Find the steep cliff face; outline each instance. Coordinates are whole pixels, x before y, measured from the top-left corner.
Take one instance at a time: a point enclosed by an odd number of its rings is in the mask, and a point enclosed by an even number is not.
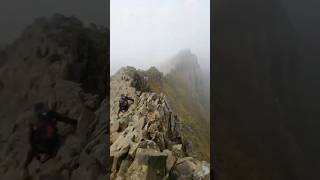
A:
[[[200,105],[202,110],[203,109],[207,112],[203,113],[207,115],[206,119],[209,120],[210,108],[210,86],[209,88],[210,81],[203,70],[199,65],[198,58],[190,49],[185,49],[187,50],[182,50],[167,62],[166,68],[160,68],[160,71],[164,73],[168,78],[171,82],[170,83],[176,84],[176,87],[182,86],[179,88],[189,94],[188,99],[192,99],[192,101],[196,101],[195,105]]]
[[[298,72],[297,70],[300,54],[295,33],[293,28],[280,1],[247,0],[243,1],[229,0],[224,1],[216,0],[213,5],[215,9],[214,25],[215,29],[213,45],[214,49],[213,63],[214,71],[213,99],[214,109],[214,137],[216,157],[217,176],[221,179],[303,179],[307,176],[305,162],[305,155],[299,142],[300,137],[296,135],[302,122],[298,119],[299,101],[296,85]]]
[[[198,160],[192,157],[187,157],[192,153],[187,140],[181,133],[181,127],[183,123],[171,108],[164,94],[151,91],[149,81],[162,77],[157,75],[159,72],[155,69],[148,71],[150,76],[146,77],[145,72],[129,67],[120,69],[111,79],[110,90],[110,154],[112,161],[112,179],[185,179],[196,178],[209,179],[210,171],[209,173],[210,166],[207,162]],[[117,117],[119,106],[119,99],[121,94],[125,94],[129,97],[133,98],[134,102],[130,105],[128,111],[122,113]]]
[[[76,128],[62,123],[58,123],[58,131],[62,144],[55,157],[41,165],[35,158],[29,166],[31,179],[107,179],[106,139],[108,111],[107,102],[107,70],[108,34],[105,29],[93,27],[84,27],[78,19],[57,14],[49,18],[39,18],[24,31],[20,38],[4,49],[0,56],[0,90],[1,148],[1,160],[0,171],[1,179],[23,179],[23,165],[30,147],[29,142],[29,123],[34,122],[35,118],[33,111],[33,104],[43,102],[58,113],[77,120],[78,124]]]
[[[182,128],[182,132],[193,144],[195,155],[204,160],[209,160],[210,154],[210,86],[210,79],[206,79],[204,73],[199,64],[197,56],[187,49],[179,52],[167,62],[159,68],[164,75],[158,75],[162,79],[160,80],[153,81],[151,77],[151,89],[159,92],[163,92],[168,98],[169,103],[172,105],[172,109],[179,115],[184,122],[184,126]],[[147,72],[146,76],[150,76]]]

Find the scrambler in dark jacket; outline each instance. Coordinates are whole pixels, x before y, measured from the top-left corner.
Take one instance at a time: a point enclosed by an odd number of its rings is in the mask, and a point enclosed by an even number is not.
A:
[[[119,101],[119,110],[117,115],[119,119],[119,116],[120,112],[126,112],[128,110],[129,106],[129,102],[128,102],[129,100],[133,102],[134,102],[134,99],[131,98],[123,94],[122,93]]]
[[[28,153],[24,166],[27,173],[28,171],[28,166],[32,161],[36,157],[38,161],[44,162],[55,156],[56,153],[60,145],[57,126],[58,121],[77,126],[77,120],[62,116],[62,115],[54,111],[50,110],[42,103],[39,103],[34,106],[35,114],[37,117],[37,121],[35,125],[31,124],[29,126],[29,140],[31,148]],[[44,159],[41,158],[41,155],[45,155]]]

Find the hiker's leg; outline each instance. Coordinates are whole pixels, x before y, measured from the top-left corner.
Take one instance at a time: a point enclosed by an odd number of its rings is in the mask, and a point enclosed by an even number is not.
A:
[[[60,140],[58,135],[56,134],[52,137],[53,138],[48,140],[48,145],[46,153],[46,158],[42,161],[44,162],[51,158],[55,156],[59,149],[60,145]]]
[[[53,144],[51,144],[46,148],[45,153],[44,152],[42,158],[40,162],[43,163],[44,163],[53,157],[55,153],[55,146],[54,148]]]
[[[48,160],[52,158],[51,154],[44,154],[44,158],[39,162],[44,163],[48,161]]]
[[[125,107],[119,107],[118,116],[119,119],[120,112],[123,113],[125,112]]]
[[[51,152],[50,153],[51,157],[54,157],[57,153],[60,147],[61,141],[59,136],[57,135],[56,135],[53,142],[53,148]]]
[[[35,156],[38,161],[41,161],[41,155],[40,154],[36,154]]]

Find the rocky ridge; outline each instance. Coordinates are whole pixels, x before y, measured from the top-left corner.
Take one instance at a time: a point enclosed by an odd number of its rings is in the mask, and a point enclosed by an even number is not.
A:
[[[29,147],[28,139],[29,131],[28,124],[35,120],[32,107],[35,103],[42,102],[46,104],[53,110],[63,115],[77,120],[78,124],[76,128],[63,123],[58,123],[58,131],[62,143],[55,157],[42,164],[35,159],[29,164],[30,180],[51,180],[55,179],[64,180],[74,180],[107,179],[107,136],[108,105],[107,100],[107,62],[107,34],[106,29],[99,29],[95,27],[86,27],[76,18],[57,14],[49,18],[40,18],[30,25],[14,43],[5,48],[0,57],[0,101],[9,103],[0,103],[0,110],[1,130],[0,157],[0,179],[6,179],[19,180],[23,179],[23,164],[26,158]]]
[[[184,121],[182,130],[182,134],[191,141],[194,148],[194,155],[203,160],[209,161],[210,157],[210,91],[210,77],[206,77],[203,70],[198,63],[201,61],[192,51],[187,49],[179,51],[176,55],[164,64],[172,68],[158,67],[163,74],[158,76],[162,80],[152,80],[151,84],[151,89],[158,92],[162,92],[167,96],[167,100],[171,105],[172,110]],[[150,72],[145,74],[150,77]]]
[[[111,171],[111,179],[210,179],[210,164],[204,161],[200,161],[192,157],[189,157],[192,151],[187,142],[181,134],[181,121],[178,116],[173,113],[164,94],[160,93],[151,92],[148,86],[148,79],[137,70],[131,67],[121,68],[111,79],[110,87],[110,156],[112,164]],[[127,112],[120,114],[119,119],[117,116],[119,106],[118,102],[121,94],[125,94],[134,99]]]

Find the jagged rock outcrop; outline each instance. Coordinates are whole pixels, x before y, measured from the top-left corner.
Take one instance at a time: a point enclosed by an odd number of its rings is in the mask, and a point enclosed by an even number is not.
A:
[[[164,92],[171,107],[180,118],[184,120],[182,128],[182,133],[190,143],[187,144],[192,145],[194,151],[191,153],[201,159],[208,161],[210,158],[210,122],[210,97],[210,78],[206,77],[203,70],[199,64],[198,57],[188,49],[180,51],[169,60],[160,66],[158,67],[163,74],[158,76],[162,77],[158,80],[153,80],[156,78],[151,78],[151,90],[158,92]],[[154,75],[157,70],[151,68],[145,73],[149,77],[155,76]]]
[[[28,137],[29,131],[28,124],[36,119],[33,114],[33,105],[38,102],[43,102],[58,113],[77,120],[78,124],[76,128],[62,123],[58,123],[58,130],[62,143],[55,157],[42,164],[35,159],[29,166],[30,178],[34,180],[55,179],[69,180],[94,179],[107,179],[107,158],[106,149],[108,109],[107,104],[107,64],[108,38],[106,29],[101,29],[83,26],[80,20],[73,17],[67,17],[57,14],[49,18],[39,18],[25,30],[20,38],[10,45],[1,53],[0,65],[0,106],[1,132],[0,156],[1,160],[0,169],[0,179],[8,179],[19,180],[23,178],[23,165],[29,149]]]
[[[112,162],[111,175],[111,179],[168,179],[172,178],[177,179],[209,179],[210,172],[209,171],[210,165],[206,162],[197,160],[190,157],[186,158],[187,154],[185,141],[181,134],[179,117],[173,112],[168,103],[164,94],[149,91],[148,79],[144,77],[142,72],[130,67],[120,69],[111,79],[110,86],[110,157]],[[134,99],[134,101],[129,107],[128,111],[121,113],[118,118],[117,114],[119,109],[119,98],[122,93]]]

